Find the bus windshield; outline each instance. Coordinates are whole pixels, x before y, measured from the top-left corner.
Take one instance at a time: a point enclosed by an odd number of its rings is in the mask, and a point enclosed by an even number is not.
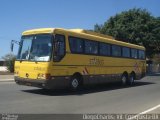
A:
[[[36,35],[22,36],[21,43],[17,57],[17,60],[32,61],[49,61],[51,56],[52,44],[52,36],[48,34],[45,34],[41,35]]]

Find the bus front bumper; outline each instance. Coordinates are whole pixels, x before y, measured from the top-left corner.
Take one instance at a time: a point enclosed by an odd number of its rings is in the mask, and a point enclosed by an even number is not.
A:
[[[47,80],[38,79],[38,80],[31,79],[18,77],[16,76],[17,77],[13,77],[15,78],[15,82],[19,85],[31,86],[40,88],[49,89],[59,89],[68,88],[69,86],[70,81],[69,80],[69,76],[66,80],[66,77],[55,77],[55,79]]]

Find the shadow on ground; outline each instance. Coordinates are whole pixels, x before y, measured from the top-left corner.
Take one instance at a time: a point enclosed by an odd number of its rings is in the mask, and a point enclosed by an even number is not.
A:
[[[43,95],[52,96],[58,96],[73,95],[81,95],[93,93],[103,92],[106,91],[106,92],[109,91],[121,89],[128,89],[134,87],[142,86],[147,85],[154,84],[156,83],[148,82],[144,82],[136,81],[134,85],[132,86],[123,86],[118,83],[112,83],[100,85],[88,86],[86,86],[82,88],[77,91],[72,91],[68,89],[54,90],[50,90],[38,89],[22,90],[24,92],[35,94]]]

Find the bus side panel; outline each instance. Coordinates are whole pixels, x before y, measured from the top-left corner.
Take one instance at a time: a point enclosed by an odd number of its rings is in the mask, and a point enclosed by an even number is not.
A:
[[[129,59],[120,58],[110,57],[92,56],[87,55],[73,54],[67,53],[61,62],[53,63],[53,69],[51,70],[54,77],[55,76],[71,76],[75,74],[75,73],[79,73],[83,76],[85,85],[86,84],[99,83],[108,82],[112,81],[112,82],[120,80],[121,76],[124,72],[128,72],[128,76],[131,72],[135,72],[136,76],[137,79],[141,78],[143,72],[145,72],[145,63],[143,60]]]

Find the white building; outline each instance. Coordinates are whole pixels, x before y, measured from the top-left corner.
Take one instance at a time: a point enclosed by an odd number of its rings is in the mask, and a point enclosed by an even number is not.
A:
[[[5,71],[3,72],[7,71],[7,67],[5,65],[5,61],[1,59],[0,60],[0,71]]]

